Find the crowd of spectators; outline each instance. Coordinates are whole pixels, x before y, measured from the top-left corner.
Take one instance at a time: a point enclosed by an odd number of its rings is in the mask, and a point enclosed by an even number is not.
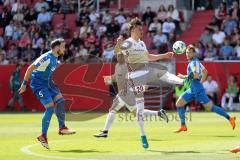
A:
[[[240,60],[240,27],[239,23],[240,15],[240,10],[239,5],[237,1],[233,1],[231,8],[227,8],[225,3],[223,1],[220,5],[215,11],[215,14],[212,21],[210,23],[205,29],[200,38],[198,43],[196,44],[197,48],[198,56],[201,60],[207,61],[220,60]]]
[[[176,37],[176,32],[180,25],[180,20],[178,11],[171,5],[169,6],[167,11],[163,5],[161,5],[158,12],[153,12],[149,6],[144,13],[136,13],[132,11],[121,9],[115,12],[111,12],[107,9],[101,12],[97,12],[94,3],[90,0],[82,0],[80,13],[77,12],[78,7],[76,1],[68,0],[39,0],[32,4],[26,3],[22,0],[7,0],[3,2],[0,0],[0,4],[2,8],[0,11],[0,64],[30,63],[39,56],[50,49],[50,42],[55,38],[62,37],[67,40],[66,53],[61,59],[63,61],[87,62],[96,61],[96,58],[100,58],[105,61],[111,61],[114,55],[114,41],[119,34],[123,35],[126,37],[128,33],[128,22],[134,17],[141,16],[144,23],[147,27],[148,35],[152,40],[152,48],[160,49],[163,45],[169,45],[175,41]],[[65,16],[68,14],[75,14],[77,18],[72,23],[77,26],[74,28],[69,27],[67,21],[57,24],[53,24],[53,17],[57,14],[62,14]]]

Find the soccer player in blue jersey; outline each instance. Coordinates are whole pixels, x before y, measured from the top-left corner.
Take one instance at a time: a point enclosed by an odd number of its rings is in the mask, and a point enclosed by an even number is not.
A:
[[[202,83],[206,79],[207,75],[207,71],[205,67],[201,64],[195,54],[195,49],[193,45],[189,45],[186,50],[186,56],[189,62],[188,66],[187,67],[187,75],[178,74],[180,75],[177,75],[181,78],[192,77],[190,85],[188,90],[185,91],[179,98],[176,103],[177,109],[181,122],[181,127],[175,132],[178,133],[183,131],[187,131],[187,127],[185,121],[185,111],[184,106],[188,103],[193,100],[196,100],[201,103],[205,107],[221,116],[225,117],[230,123],[233,129],[235,128],[235,117],[232,117],[225,112],[223,108],[220,107],[213,104],[206,94],[204,89]]]
[[[52,75],[58,64],[58,57],[64,54],[65,50],[65,43],[64,39],[56,39],[51,42],[51,50],[45,53],[35,60],[28,68],[25,74],[23,82],[19,90],[19,93],[22,93],[26,91],[27,81],[31,78],[30,86],[37,97],[45,108],[45,111],[42,118],[42,134],[37,138],[45,148],[49,149],[47,138],[47,132],[51,119],[52,115],[55,110],[59,125],[59,135],[65,135],[77,133],[73,130],[69,129],[65,126],[65,118],[64,99],[59,89],[52,79],[51,80]]]

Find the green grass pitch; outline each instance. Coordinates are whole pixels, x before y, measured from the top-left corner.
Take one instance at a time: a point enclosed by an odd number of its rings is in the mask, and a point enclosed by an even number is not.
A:
[[[74,160],[162,160],[240,160],[240,154],[234,154],[227,151],[231,148],[240,143],[240,113],[231,113],[237,117],[237,126],[234,132],[231,128],[229,122],[213,113],[199,113],[193,112],[192,119],[188,124],[188,131],[180,134],[172,133],[179,127],[179,123],[175,120],[171,121],[167,124],[161,121],[153,122],[146,122],[145,126],[150,146],[150,148],[146,150],[142,148],[140,142],[139,129],[136,121],[127,121],[120,118],[124,113],[118,114],[112,126],[108,138],[100,139],[94,138],[92,135],[102,129],[105,121],[106,114],[99,118],[83,122],[68,122],[67,125],[72,128],[76,129],[77,135],[61,136],[57,135],[58,127],[56,117],[53,117],[50,126],[48,136],[51,150],[49,151],[44,148],[37,142],[36,138],[39,134],[41,129],[40,124],[42,114],[38,113],[22,114],[0,114],[0,135],[1,139],[0,146],[0,160],[46,160],[51,159]],[[171,115],[176,113],[171,111]]]

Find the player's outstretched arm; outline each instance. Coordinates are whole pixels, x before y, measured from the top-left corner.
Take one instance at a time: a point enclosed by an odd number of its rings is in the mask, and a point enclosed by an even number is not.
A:
[[[19,90],[20,95],[21,94],[25,92],[26,90],[26,86],[29,79],[34,69],[36,69],[36,66],[33,64],[31,64],[28,68],[25,74],[23,82]]]
[[[154,55],[154,54],[147,53],[148,55],[149,62],[150,61],[156,61],[165,59],[169,59],[173,57],[174,53],[172,52],[166,52],[168,53],[158,55]]]

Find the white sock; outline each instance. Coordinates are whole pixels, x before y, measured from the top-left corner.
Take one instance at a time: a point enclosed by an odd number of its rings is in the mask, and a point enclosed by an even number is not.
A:
[[[144,118],[143,120],[144,112],[143,114],[144,108],[144,99],[142,98],[136,98],[136,102],[137,112],[136,111],[137,117],[137,121],[139,125],[141,134],[141,136],[145,136],[144,123]]]
[[[112,123],[115,118],[115,116],[116,112],[114,111],[110,111],[108,114],[105,124],[104,129],[102,130],[107,131],[108,131]]]
[[[144,113],[143,111],[144,117],[153,116],[158,116],[158,111],[154,111],[146,109],[144,109]]]
[[[164,81],[171,84],[176,84],[183,85],[183,83],[184,79],[182,79],[173,74],[172,74],[168,72],[167,72],[162,76],[161,75],[160,80]]]

